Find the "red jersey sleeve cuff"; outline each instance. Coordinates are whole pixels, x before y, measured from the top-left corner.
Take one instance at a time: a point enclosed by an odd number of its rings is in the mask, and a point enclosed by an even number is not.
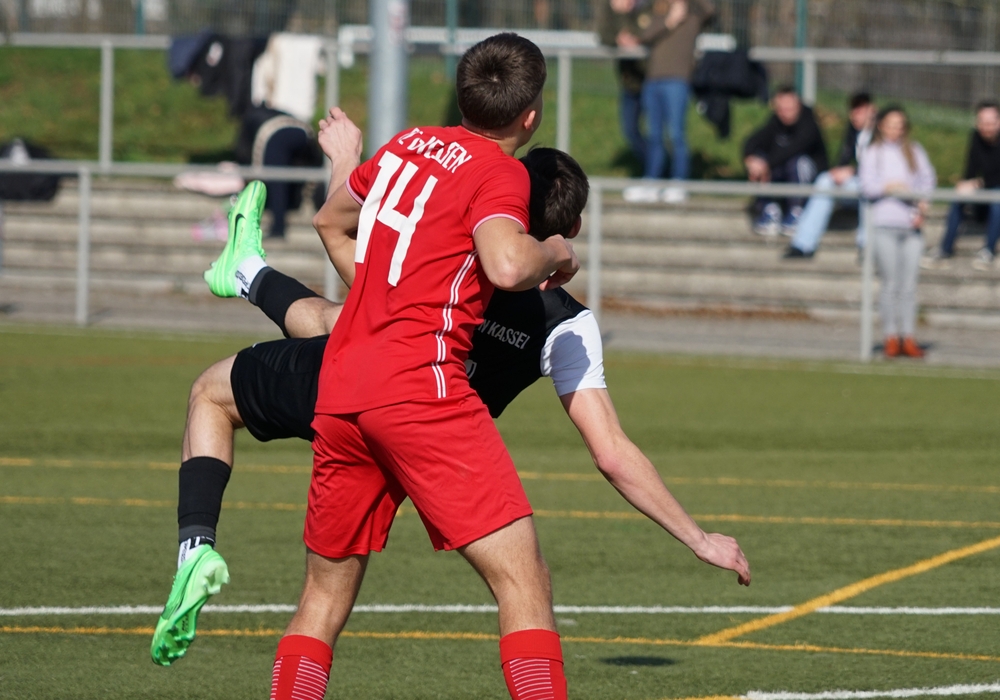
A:
[[[348,192],[355,201],[360,205],[364,206],[364,198],[360,197],[355,191],[348,180],[345,182],[345,186]]]
[[[498,213],[485,217],[475,224],[473,228],[473,236],[478,231],[479,227],[488,221],[499,218],[506,218],[514,221],[520,225],[527,231],[528,227],[524,221],[513,215],[502,213]]]

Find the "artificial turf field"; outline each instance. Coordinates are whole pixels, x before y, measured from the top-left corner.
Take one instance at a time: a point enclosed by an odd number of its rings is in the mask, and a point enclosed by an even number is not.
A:
[[[961,373],[909,365],[843,366],[610,354],[605,369],[625,430],[655,463],[673,491],[705,527],[737,536],[752,563],[752,587],[738,587],[733,574],[708,567],[635,511],[599,476],[545,379],[521,396],[498,421],[534,506],[542,545],[552,570],[556,605],[583,607],[558,612],[571,697],[613,700],[740,696],[752,691],[809,693],[942,687],[1000,682],[1000,616],[967,609],[1000,607],[1000,373]],[[257,339],[155,336],[0,326],[0,698],[266,698],[274,649],[289,612],[205,612],[189,655],[168,669],[151,664],[147,648],[157,613],[24,614],[23,607],[163,606],[176,560],[176,469],[188,387],[201,369]],[[329,698],[506,698],[495,640],[495,615],[485,612],[355,612],[337,648]],[[305,443],[259,444],[242,434],[219,530],[219,547],[233,578],[213,604],[293,605],[304,569],[301,532],[311,452]],[[404,506],[384,554],[374,555],[358,604],[484,605],[492,599],[468,566],[455,553],[433,553],[416,515]],[[903,614],[900,608],[938,609],[963,608],[948,614]],[[592,606],[633,606],[630,612],[594,612]],[[710,606],[756,608],[744,613],[705,611]],[[998,697],[992,692],[953,692],[953,697]],[[831,605],[855,614],[817,611]]]

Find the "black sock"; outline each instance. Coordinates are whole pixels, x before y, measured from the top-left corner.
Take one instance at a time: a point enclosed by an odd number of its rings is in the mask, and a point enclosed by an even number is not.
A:
[[[194,457],[182,463],[179,473],[178,523],[179,531],[179,542],[183,543],[194,538],[201,538],[214,545],[223,496],[231,473],[231,467],[222,461],[211,457]]]
[[[298,300],[320,296],[297,280],[269,267],[266,267],[257,274],[250,287],[248,297],[249,301],[260,308],[281,330],[285,338],[289,337],[284,321],[289,307]]]

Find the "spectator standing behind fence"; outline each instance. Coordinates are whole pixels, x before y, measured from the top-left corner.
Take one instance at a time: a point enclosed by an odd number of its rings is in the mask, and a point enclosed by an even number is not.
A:
[[[963,180],[956,184],[956,190],[961,193],[970,193],[980,189],[1000,189],[1000,106],[995,102],[981,102],[976,108],[976,125],[970,137],[966,166]],[[926,269],[945,268],[949,266],[961,225],[964,218],[966,206],[960,202],[954,202],[949,210],[945,235],[940,243],[920,264]],[[986,225],[986,243],[971,263],[973,268],[987,272],[992,268],[1000,233],[1000,203],[980,204],[972,206],[978,219],[985,213]]]
[[[751,135],[744,144],[744,162],[750,182],[763,182],[808,184],[812,183],[818,173],[828,169],[827,155],[821,132],[811,109],[803,104],[792,86],[779,87],[772,100],[772,116],[765,125]],[[781,202],[767,198],[759,198],[755,207],[759,212],[752,229],[759,235],[774,236],[782,232],[793,235],[802,212],[803,198],[790,198]]]
[[[925,354],[914,339],[917,310],[917,287],[920,257],[923,249],[921,230],[928,207],[927,202],[900,198],[900,195],[930,193],[936,185],[936,175],[924,149],[917,143],[909,140],[909,120],[902,108],[893,106],[879,113],[871,145],[863,152],[859,165],[859,177],[862,194],[873,202],[870,210],[875,258],[881,283],[880,296],[880,315],[883,328],[885,356],[892,357],[902,355],[918,358]]]
[[[645,162],[646,142],[640,129],[642,87],[645,76],[645,61],[638,59],[621,59],[616,62],[620,85],[619,100],[619,117],[622,131],[637,162],[641,165]],[[601,5],[600,32],[602,43],[609,46],[626,49],[639,47],[637,16],[643,3],[636,0],[609,0]]]
[[[848,105],[848,122],[835,167],[818,175],[814,183],[817,188],[830,190],[832,194],[815,194],[809,198],[803,210],[792,240],[782,257],[788,259],[805,259],[813,257],[818,245],[828,226],[835,204],[834,192],[857,193],[859,189],[856,165],[860,154],[871,140],[875,123],[876,109],[868,93],[862,92],[851,96]],[[859,249],[863,243],[861,239],[863,224],[860,220],[857,241]],[[857,200],[850,200],[850,206],[857,208]]]
[[[688,179],[690,161],[686,137],[686,119],[691,74],[693,70],[695,41],[706,21],[714,15],[715,9],[710,0],[654,0],[650,12],[642,12],[637,20],[640,31],[639,40],[649,48],[645,81],[642,88],[642,106],[647,126],[647,148],[644,169],[644,178],[655,179],[663,177],[666,163],[666,150],[663,139],[665,125],[669,133],[672,151],[670,177],[675,180]],[[681,203],[688,197],[681,186],[670,186],[661,191],[655,187],[645,185],[628,188],[623,194],[627,201]]]

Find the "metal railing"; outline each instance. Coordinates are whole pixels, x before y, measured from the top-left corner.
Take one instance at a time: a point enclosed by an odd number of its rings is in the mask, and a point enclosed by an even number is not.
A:
[[[169,36],[32,34],[15,34],[0,37],[0,45],[31,47],[97,48],[102,51],[98,161],[34,161],[25,167],[0,160],[0,172],[30,172],[78,175],[80,186],[76,319],[82,326],[88,322],[91,181],[93,174],[129,177],[171,178],[183,171],[215,169],[211,167],[182,164],[116,163],[112,161],[114,49],[166,50],[170,44]],[[751,58],[766,62],[799,63],[803,68],[803,101],[815,102],[817,65],[831,63],[940,66],[1000,66],[1000,53],[967,51],[919,51],[757,47],[751,50]],[[643,56],[643,50],[621,51],[598,45],[595,35],[583,32],[526,31],[520,32],[537,43],[547,55],[557,58],[557,149],[570,152],[572,60]],[[604,192],[618,192],[638,181],[621,178],[591,178],[588,272],[588,298],[596,316],[600,315],[601,297],[602,209]],[[339,73],[342,65],[350,64],[355,54],[368,52],[369,28],[362,26],[343,26],[337,36],[324,39],[327,72],[325,102],[328,107],[339,102]],[[808,196],[817,192],[830,196],[832,192],[805,185],[763,185],[748,183],[688,181],[682,185],[689,193],[728,196]],[[410,27],[407,36],[411,43],[435,47],[444,55],[455,55],[496,29],[462,29],[453,35],[441,27]],[[871,331],[873,313],[871,248],[866,244],[862,276],[860,359],[870,361],[872,352]],[[329,174],[324,169],[243,168],[238,172],[246,178],[291,181],[325,181]],[[957,194],[954,190],[937,190],[923,198],[935,201],[1000,202],[1000,193]],[[337,285],[332,265],[326,267],[325,295],[332,298]],[[861,200],[860,195],[836,191],[831,195],[842,200]],[[643,184],[676,185],[676,181],[643,181]]]
[[[956,51],[929,51],[756,47],[750,50],[751,59],[773,63],[792,63],[803,66],[803,102],[814,105],[817,95],[817,73],[819,64],[842,64],[981,67],[1000,66],[1000,52]],[[114,50],[122,49],[167,50],[171,37],[161,36],[13,33],[5,37],[0,34],[0,46],[82,48],[102,50],[101,69],[98,156],[102,170],[110,167],[112,160],[114,99]],[[547,56],[554,57],[557,62],[556,147],[569,153],[571,145],[573,60],[578,59],[610,59],[645,56],[645,49],[619,50],[599,45],[596,35],[588,32],[525,30],[522,34],[536,42]],[[336,37],[325,37],[326,75],[325,104],[329,107],[339,102],[340,69],[352,64],[357,53],[368,53],[371,35],[370,26],[347,25],[340,28]],[[443,56],[460,54],[472,44],[497,31],[492,29],[461,29],[452,35],[445,27],[410,27],[407,31],[407,40],[414,45],[436,48]]]
[[[0,172],[76,175],[79,179],[79,195],[75,321],[82,326],[89,322],[91,185],[93,174],[127,177],[172,178],[180,173],[194,170],[216,172],[211,166],[192,166],[181,164],[139,164],[117,163],[105,168],[95,161],[33,161],[27,164],[15,164],[0,158]],[[873,353],[873,337],[874,301],[873,286],[874,268],[870,205],[860,194],[805,185],[711,181],[686,181],[681,185],[688,193],[719,196],[771,197],[806,197],[816,194],[859,202],[861,209],[860,221],[864,222],[860,312],[859,357],[862,362],[871,362]],[[679,186],[676,180],[659,181],[596,177],[590,179],[589,220],[587,243],[587,302],[596,318],[600,321],[602,301],[603,202],[606,193],[619,192],[638,183],[654,186]],[[328,180],[329,172],[319,168],[244,167],[237,172],[246,179],[319,182]],[[1000,203],[1000,191],[982,191],[970,194],[960,193],[953,189],[938,189],[929,193],[909,196],[902,192],[899,197],[942,202]],[[325,296],[333,300],[338,287],[336,272],[328,261],[325,267]]]

